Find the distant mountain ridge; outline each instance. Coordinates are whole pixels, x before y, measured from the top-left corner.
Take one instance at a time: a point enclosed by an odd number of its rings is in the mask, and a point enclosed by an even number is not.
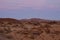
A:
[[[24,21],[32,21],[43,22],[53,22],[60,23],[60,19],[59,21],[57,20],[51,20],[43,19],[37,18],[25,19],[20,19],[20,20],[12,18],[0,18],[0,21],[19,21],[17,22]]]
[[[13,20],[11,21],[15,20],[19,20],[17,21],[21,20],[25,20],[23,21],[28,20],[29,21],[30,20],[41,21],[57,21],[58,23],[58,20],[50,20],[44,19],[36,18],[24,19],[18,19],[20,20],[13,18],[0,18],[0,20]],[[60,20],[59,19],[59,21],[60,21]]]

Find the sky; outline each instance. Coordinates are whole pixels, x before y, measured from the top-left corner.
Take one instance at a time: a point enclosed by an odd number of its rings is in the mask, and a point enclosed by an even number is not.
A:
[[[20,19],[33,18],[38,18],[45,19],[56,20],[60,20],[60,0],[0,0],[0,18],[13,18]]]

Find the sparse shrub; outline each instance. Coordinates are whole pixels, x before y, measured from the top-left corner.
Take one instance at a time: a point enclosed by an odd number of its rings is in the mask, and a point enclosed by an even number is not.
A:
[[[7,35],[6,38],[10,39],[14,38],[10,35]]]
[[[35,21],[32,21],[27,23],[34,25],[36,26],[41,24],[40,23]]]
[[[52,21],[48,22],[48,24],[57,24],[57,22],[55,21]]]
[[[0,33],[4,33],[4,31],[2,30],[0,30]]]
[[[12,32],[10,28],[9,27],[5,27],[7,28],[4,28],[5,33],[8,33]]]
[[[48,24],[47,23],[44,27],[45,32],[48,34],[50,33],[50,29],[48,29],[52,27]]]

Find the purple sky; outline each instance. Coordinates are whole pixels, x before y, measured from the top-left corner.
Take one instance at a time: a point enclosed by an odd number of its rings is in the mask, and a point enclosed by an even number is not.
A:
[[[53,20],[57,19],[55,20],[60,20],[60,0],[0,0],[0,19],[1,17],[5,17],[9,18],[7,17],[12,18],[18,18],[20,19],[23,18],[21,19],[26,18],[37,18],[50,19],[55,19]]]

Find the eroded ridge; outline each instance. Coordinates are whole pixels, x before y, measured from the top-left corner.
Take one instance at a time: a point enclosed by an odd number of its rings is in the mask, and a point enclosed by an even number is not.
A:
[[[58,21],[52,21],[39,19],[31,19],[23,20],[19,20],[8,18],[1,18],[0,21],[0,40],[60,40],[60,22]]]

